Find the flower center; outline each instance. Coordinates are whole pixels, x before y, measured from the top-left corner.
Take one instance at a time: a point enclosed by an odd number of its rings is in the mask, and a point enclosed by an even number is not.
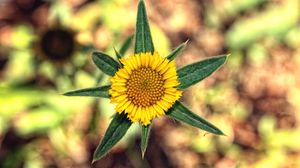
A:
[[[163,76],[156,71],[148,67],[141,67],[141,68],[134,70],[127,81],[127,93],[128,97],[132,103],[138,106],[142,106],[145,107],[150,106],[154,104],[161,99],[164,94],[164,89],[163,85],[164,83]]]

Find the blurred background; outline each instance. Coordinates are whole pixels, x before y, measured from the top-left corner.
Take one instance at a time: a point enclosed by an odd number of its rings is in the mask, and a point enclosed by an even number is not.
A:
[[[91,165],[92,155],[99,141],[103,136],[115,109],[107,99],[83,97],[63,97],[62,93],[76,89],[103,85],[109,82],[108,77],[100,72],[91,61],[91,51],[100,50],[114,56],[113,47],[119,48],[126,38],[134,34],[137,0],[0,0],[0,168],[9,168],[161,168],[295,168],[300,167],[300,21],[300,0],[146,0],[155,48],[160,54],[165,56],[178,45],[189,39],[188,45],[182,54],[175,59],[178,67],[212,56],[231,53],[227,63],[212,76],[186,90],[181,100],[196,113],[210,121],[225,132],[226,136],[216,136],[164,117],[154,121],[148,149],[143,161],[140,152],[140,127],[136,123],[127,134],[106,157]],[[132,46],[126,54],[133,54]]]

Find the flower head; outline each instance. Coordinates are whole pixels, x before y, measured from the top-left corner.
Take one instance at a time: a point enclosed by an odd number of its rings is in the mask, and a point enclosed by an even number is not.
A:
[[[180,97],[182,92],[176,88],[179,84],[176,72],[176,68],[174,62],[162,57],[156,52],[153,54],[149,53],[142,53],[120,59],[120,61],[123,65],[111,79],[112,86],[109,92],[111,96],[111,102],[116,104],[116,110],[119,114],[123,112],[127,113],[129,119],[133,122],[140,121],[144,125],[148,125],[154,118],[165,114],[165,113]]]
[[[45,32],[41,37],[40,44],[41,49],[43,53],[49,60],[56,61],[62,61],[66,60],[71,57],[75,48],[75,45],[74,32],[70,30],[61,28],[53,28],[55,29],[50,29]]]

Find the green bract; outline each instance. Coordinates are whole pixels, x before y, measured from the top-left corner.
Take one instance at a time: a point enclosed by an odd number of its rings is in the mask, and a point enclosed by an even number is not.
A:
[[[142,124],[141,140],[141,146],[142,156],[144,159],[144,155],[146,151],[147,145],[148,147],[148,142],[151,128],[151,124],[147,126],[143,126]]]
[[[126,115],[124,114],[116,114],[113,118],[113,119],[109,125],[109,126],[101,142],[98,146],[94,154],[92,163],[93,162],[97,160],[106,154],[120,139],[124,136],[131,125],[133,123],[128,120]]]
[[[178,70],[177,69],[178,78],[180,82],[178,89],[183,90],[193,85],[209,76],[226,62],[227,55],[220,55],[222,56],[217,56],[188,65]],[[122,114],[116,113],[103,138],[96,150],[93,157],[93,162],[103,157],[125,134],[130,127],[132,123],[131,121],[127,119],[126,114]],[[177,100],[171,109],[167,110],[166,115],[177,120],[198,128],[202,129],[208,132],[219,135],[225,135],[222,131],[212,124],[192,112]],[[143,0],[140,0],[138,7],[135,38],[135,53],[148,52],[155,52],[152,40],[150,29],[147,17],[145,5]],[[92,55],[93,60],[97,67],[106,74],[112,76],[117,72],[121,65],[111,57],[101,52],[94,52]],[[66,96],[88,96],[110,98],[108,91],[111,86],[107,84],[107,86],[88,88],[65,93]],[[142,155],[143,157],[147,147],[151,128],[151,124],[147,126],[142,126],[141,137],[141,149]],[[131,43],[133,36],[130,36],[124,43],[119,51],[115,50],[117,58],[121,58],[125,54]],[[187,41],[179,46],[166,57],[167,59],[172,60],[185,48]]]
[[[96,97],[100,97],[109,98],[108,90],[109,90],[111,86],[109,85],[106,86],[98,87],[87,88],[73,91],[71,91],[63,94],[66,96],[85,96]]]

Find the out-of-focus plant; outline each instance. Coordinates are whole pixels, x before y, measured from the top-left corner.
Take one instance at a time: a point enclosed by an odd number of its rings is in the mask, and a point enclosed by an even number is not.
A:
[[[54,10],[64,1],[55,1],[47,2],[46,10],[38,8],[37,11],[43,10],[45,13],[39,13],[29,14],[30,18],[36,16],[43,19],[43,24],[36,24],[23,19],[29,16],[19,17],[17,10],[7,18],[2,18],[4,13],[15,8],[7,5],[15,5],[14,1],[1,3],[1,13],[0,56],[0,132],[1,138],[0,167],[19,167],[23,164],[30,167],[29,162],[33,162],[32,153],[42,155],[41,151],[32,152],[33,148],[39,145],[39,140],[47,136],[52,140],[55,131],[62,125],[72,127],[72,120],[78,111],[82,112],[88,108],[93,99],[86,99],[82,101],[77,99],[69,99],[65,100],[61,95],[57,95],[57,90],[68,89],[87,86],[95,84],[94,75],[99,75],[85,69],[78,71],[77,70],[88,63],[87,54],[92,47],[89,43],[81,42],[77,36],[82,30],[74,26],[64,22],[62,18],[50,10]],[[19,2],[24,5],[24,9],[34,3],[43,1],[30,1],[26,2]],[[68,10],[62,12],[72,18],[75,14]],[[19,19],[15,22],[6,22],[5,19]],[[75,133],[66,129],[64,133],[69,133],[71,137]],[[61,151],[68,150],[66,146],[59,146]],[[50,143],[54,148],[58,148],[54,141]],[[97,20],[90,20],[90,24],[95,25]],[[55,137],[55,139],[61,142],[62,137]],[[12,142],[9,138],[13,135],[15,137]],[[93,7],[100,8],[94,2]],[[69,141],[73,143],[74,139],[70,138]],[[42,161],[42,159],[34,156],[38,160]],[[4,12],[3,7],[8,9]],[[56,152],[59,154],[63,152]]]
[[[135,38],[135,54],[127,57],[115,51],[119,61],[116,61],[106,54],[99,52],[93,52],[93,60],[98,68],[108,75],[112,76],[110,85],[99,87],[78,90],[65,93],[66,96],[89,96],[110,98],[112,102],[116,105],[116,112],[101,142],[94,153],[93,162],[103,157],[126,133],[133,122],[140,122],[142,126],[142,131],[141,135],[142,139],[141,145],[142,155],[143,157],[146,150],[152,122],[154,118],[159,117],[165,114],[170,117],[214,134],[223,135],[223,132],[213,125],[199,116],[193,113],[178,100],[181,96],[183,90],[195,84],[209,76],[221,66],[226,61],[227,55],[216,56],[202,61],[191,64],[177,70],[173,61],[176,57],[184,48],[186,43],[179,46],[165,58],[161,57],[155,50],[153,44],[145,7],[144,1],[140,0],[138,7]]]
[[[269,9],[250,18],[246,18],[242,19],[235,23],[232,27],[226,34],[226,41],[228,46],[235,49],[244,48],[249,45],[263,37],[267,36],[274,37],[281,39],[283,35],[295,25],[296,25],[298,21],[300,16],[299,11],[299,1],[295,0],[289,0],[284,2],[279,6],[270,6]]]

